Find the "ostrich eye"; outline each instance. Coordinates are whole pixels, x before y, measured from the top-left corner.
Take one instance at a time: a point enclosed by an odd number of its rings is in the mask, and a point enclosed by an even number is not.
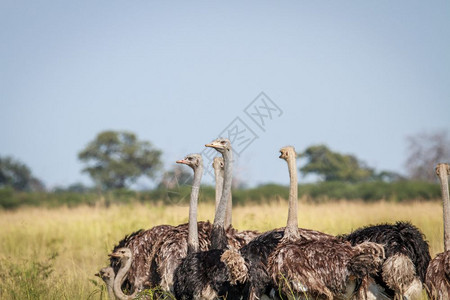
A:
[[[226,144],[226,141],[221,141],[221,144],[224,145]]]

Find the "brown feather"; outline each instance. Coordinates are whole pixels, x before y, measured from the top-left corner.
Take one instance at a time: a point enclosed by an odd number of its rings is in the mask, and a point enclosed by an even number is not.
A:
[[[154,256],[154,264],[152,264],[159,275],[160,279],[159,285],[166,291],[173,291],[174,275],[175,270],[181,262],[182,259],[186,257],[187,253],[187,244],[188,228],[184,224],[178,226],[172,231],[167,232],[162,240],[161,244],[156,247],[156,252]],[[240,232],[230,226],[225,232],[228,243],[233,248],[238,249],[245,245],[251,236],[258,234],[254,231],[247,231],[247,233]],[[211,243],[210,237],[212,229],[212,224],[209,222],[198,222],[199,251],[206,251],[210,249]]]
[[[370,269],[366,271],[365,275],[376,272],[383,260],[381,258],[385,252],[378,250],[383,246],[374,246],[377,250],[369,251],[365,251],[366,249],[353,247],[347,242],[343,242],[335,238],[324,238],[316,240],[308,240],[300,239],[296,241],[282,241],[273,253],[269,256],[269,270],[275,283],[279,286],[284,294],[288,295],[292,294],[300,296],[304,294],[309,297],[316,298],[333,299],[333,297],[343,297],[346,293],[349,280],[353,280],[356,274],[352,273],[350,266],[357,264],[361,265],[366,263],[375,261]],[[367,267],[371,267],[370,263]]]
[[[244,259],[238,250],[232,247],[228,247],[228,249],[224,251],[222,255],[220,260],[225,264],[230,281],[231,285],[235,285],[238,283],[245,283],[248,278],[248,268],[246,264]]]
[[[446,251],[437,255],[430,263],[427,270],[426,277],[426,283],[427,291],[431,299],[439,300],[450,299],[450,251]]]
[[[153,257],[155,246],[163,235],[169,230],[173,228],[173,226],[167,225],[159,225],[145,231],[139,231],[131,235],[126,237],[115,246],[112,252],[114,252],[118,249],[124,247],[129,248],[132,252],[134,258],[127,276],[128,288],[132,290],[136,288],[140,289],[141,288],[148,285],[148,282],[152,282],[152,279],[150,269],[150,265]],[[117,273],[120,264],[117,258],[111,258],[111,265],[114,269],[115,273]]]

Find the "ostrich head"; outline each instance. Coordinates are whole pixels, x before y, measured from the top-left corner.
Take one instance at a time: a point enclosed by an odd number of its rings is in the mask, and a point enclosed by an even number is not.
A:
[[[194,170],[203,164],[202,156],[199,154],[190,154],[185,157],[185,158],[181,160],[177,160],[176,163],[188,165],[190,167]]]
[[[231,143],[229,139],[223,138],[219,138],[204,146],[213,148],[219,152],[223,154],[224,153],[227,151],[231,150]]]
[[[110,280],[114,279],[115,275],[113,268],[109,266],[110,267],[105,267],[99,270],[99,272],[94,275],[97,276],[104,280],[106,282]]]
[[[223,159],[222,157],[215,157],[213,161],[212,166],[214,170],[220,170],[224,168],[224,164]]]
[[[292,146],[287,146],[280,149],[280,154],[279,158],[286,160],[286,161],[291,157],[295,158],[296,156],[295,148]]]
[[[132,258],[132,253],[130,249],[128,248],[119,248],[114,252],[110,254],[109,255],[109,256],[114,258],[118,258],[121,264],[123,265],[129,260]]]
[[[443,172],[442,176],[443,175],[450,175],[450,166],[448,164],[444,163],[438,163],[435,169],[437,176],[441,176],[441,172]]]

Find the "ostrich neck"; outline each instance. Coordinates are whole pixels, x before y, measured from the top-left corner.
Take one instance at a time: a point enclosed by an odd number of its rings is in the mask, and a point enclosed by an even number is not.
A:
[[[294,238],[298,237],[298,184],[296,164],[295,153],[292,155],[290,155],[287,161],[289,171],[290,181],[289,204],[288,214],[287,225],[285,229],[285,238]]]
[[[126,262],[125,264],[121,263],[121,267],[116,275],[114,282],[114,293],[117,298],[121,300],[123,300],[134,299],[137,294],[137,290],[135,290],[133,294],[129,295],[125,295],[121,289],[122,285],[126,278],[126,276],[131,266],[132,260],[130,257]]]
[[[225,228],[227,228],[231,226],[232,222],[232,193],[230,192],[228,196],[227,206],[225,214],[225,220],[224,224]]]
[[[438,166],[439,170],[439,178],[441,185],[441,191],[443,203],[443,209],[444,229],[444,247],[445,251],[450,251],[450,207],[448,179],[449,165],[447,164],[441,164]]]
[[[215,180],[216,184],[215,191],[215,210],[217,211],[218,206],[220,202],[221,195],[222,195],[224,176],[224,170],[219,167],[214,169],[215,173]],[[230,192],[225,215],[224,227],[227,228],[231,225],[232,221],[232,196]]]
[[[188,254],[193,253],[198,251],[198,247],[199,243],[198,238],[197,213],[199,189],[200,188],[201,180],[203,172],[203,167],[201,164],[196,168],[194,170],[194,178],[191,192],[189,210],[188,247]]]
[[[111,284],[107,284],[107,290],[108,298],[111,299],[115,299],[115,295],[114,293],[113,286]]]
[[[108,299],[115,299],[114,290],[113,285],[114,287],[114,277],[106,280],[105,281],[107,287]]]
[[[219,166],[214,168],[215,178],[215,211],[217,211],[218,206],[220,202],[221,194],[222,196],[223,182],[224,178],[223,180],[224,173],[223,169]]]
[[[223,152],[224,168],[224,173],[223,190],[221,196],[215,215],[212,233],[211,234],[211,249],[222,249],[226,248],[227,244],[227,239],[225,233],[225,215],[228,201],[231,193],[232,171],[232,150],[230,149]]]

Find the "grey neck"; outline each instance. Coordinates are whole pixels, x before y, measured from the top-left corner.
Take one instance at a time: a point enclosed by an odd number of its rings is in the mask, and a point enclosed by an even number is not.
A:
[[[124,264],[121,261],[121,266],[114,280],[114,293],[117,298],[121,300],[126,300],[133,299],[135,298],[137,294],[137,290],[134,291],[133,294],[129,295],[125,295],[122,290],[121,288],[126,278],[126,276],[131,266],[132,260],[130,257]]]
[[[215,158],[214,166],[215,180],[215,210],[216,212],[220,202],[220,199],[222,194],[224,177],[224,169],[220,167],[220,161],[216,161],[216,159],[218,159],[222,160],[222,158]],[[224,227],[227,228],[232,224],[232,196],[230,192],[229,196],[226,209],[225,216]]]
[[[111,300],[112,300],[116,298],[114,292],[114,287],[113,289],[114,283],[114,279],[110,279],[107,283],[106,281],[107,289],[108,298]]]
[[[114,290],[114,282],[115,276],[111,277],[106,280],[104,280],[107,286],[107,291],[109,299],[115,299]],[[111,268],[112,271],[112,267],[108,267]],[[113,274],[114,274],[113,270],[112,273]]]
[[[227,244],[226,236],[224,232],[225,230],[225,215],[228,201],[231,193],[232,173],[232,158],[232,149],[226,149],[224,153],[222,153],[224,162],[224,179],[223,188],[221,196],[215,215],[212,234],[211,239],[211,249],[223,249]]]
[[[438,175],[441,185],[441,191],[443,203],[443,210],[444,232],[444,250],[449,252],[450,248],[450,212],[448,176],[450,172],[450,168],[448,164],[442,163],[437,165],[436,171]]]
[[[106,274],[106,275],[101,276],[102,280],[105,282],[107,290],[108,298],[108,299],[113,300],[115,299],[114,290],[114,283],[115,275],[112,267],[110,266],[104,268],[99,272],[104,271],[104,273],[108,273],[111,275]]]
[[[298,185],[297,170],[295,152],[289,156],[287,161],[289,172],[290,182],[289,203],[287,224],[284,237],[289,239],[293,238],[297,238],[299,234],[298,231]]]
[[[225,218],[224,227],[227,228],[231,226],[232,222],[232,193],[230,192],[228,197],[227,206],[225,214]]]
[[[223,168],[220,167],[220,162],[221,158],[216,157],[214,160],[214,166],[213,164],[214,169],[215,179],[215,211],[217,211],[218,206],[220,202],[220,200],[222,193],[223,188],[224,172]]]
[[[197,217],[198,205],[199,187],[200,189],[201,180],[203,172],[203,167],[201,164],[194,169],[194,178],[191,192],[189,210],[188,247],[188,254],[198,252],[199,245],[198,234]]]

